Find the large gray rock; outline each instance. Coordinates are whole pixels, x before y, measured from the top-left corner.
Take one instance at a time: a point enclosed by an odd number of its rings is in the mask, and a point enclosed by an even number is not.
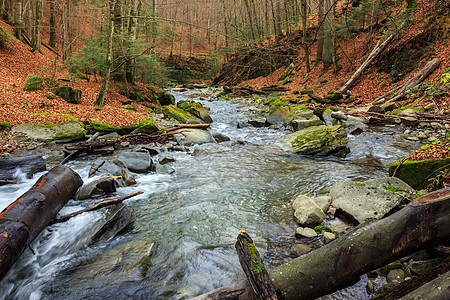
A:
[[[289,114],[285,109],[281,108],[279,108],[269,114],[266,119],[266,126],[270,126],[275,124],[279,122],[285,118]]]
[[[414,190],[398,178],[387,177],[368,181],[362,183],[354,182],[336,182],[332,187],[330,193],[333,206],[342,210],[354,218],[361,223],[368,219],[381,219],[394,208],[400,204],[403,198],[399,193],[404,192],[408,194]]]
[[[74,197],[75,200],[81,200],[90,199],[106,195],[112,193],[116,191],[116,182],[114,178],[110,176],[100,176],[102,177],[94,178],[90,181],[89,181],[79,188]]]
[[[297,118],[292,121],[292,124],[294,131],[298,131],[312,126],[316,126],[323,125],[323,121],[317,116],[316,115],[312,115],[311,117],[307,119],[303,119]]]
[[[116,159],[112,161],[106,161],[101,159],[97,159],[92,165],[89,171],[89,177],[106,174],[104,175],[117,176],[121,178],[118,181],[120,185],[128,186],[136,184],[135,176],[128,170],[125,164],[121,161]]]
[[[177,131],[175,136],[178,142],[185,145],[186,146],[191,146],[196,144],[201,145],[199,144],[210,143],[216,143],[215,139],[214,138],[208,130],[198,129],[190,129],[188,130],[183,130]]]
[[[319,196],[319,197],[312,198],[316,203],[324,212],[325,213],[327,212],[332,200],[330,196]]]
[[[68,140],[66,141],[78,140],[84,138],[87,132],[80,122],[69,122],[67,123],[48,126],[44,126],[39,124],[34,124],[30,123],[17,125],[11,131],[16,133],[20,133],[24,134],[29,137],[34,139],[47,140]]]
[[[348,152],[347,144],[348,142],[348,137],[343,127],[339,125],[335,126],[323,126],[314,126],[295,132],[284,137],[280,141],[285,147],[286,150],[300,154],[315,155],[323,156],[337,153]]]
[[[119,160],[123,162],[130,171],[137,173],[147,173],[152,168],[153,162],[148,152],[141,152],[125,151],[127,152],[122,152],[118,157]]]
[[[293,203],[294,215],[296,219],[299,224],[304,226],[313,227],[322,223],[325,218],[325,215],[322,209],[318,206],[314,200],[309,197],[305,195],[300,195],[295,198]]]

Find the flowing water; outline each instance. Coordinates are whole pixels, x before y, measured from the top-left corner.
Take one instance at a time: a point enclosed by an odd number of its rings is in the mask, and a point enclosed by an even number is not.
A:
[[[371,128],[357,137],[350,135],[350,153],[345,159],[332,157],[318,158],[284,153],[276,141],[287,132],[251,127],[237,128],[237,124],[249,118],[240,112],[237,104],[215,99],[208,99],[203,102],[209,109],[214,122],[211,129],[231,137],[232,141],[219,144],[206,144],[190,148],[192,155],[181,152],[174,153],[177,160],[172,165],[175,171],[172,175],[151,174],[139,175],[135,186],[118,189],[118,196],[137,190],[144,191],[142,195],[125,201],[136,213],[136,222],[108,243],[103,243],[86,246],[101,220],[106,218],[107,210],[85,213],[66,222],[47,227],[20,258],[0,284],[0,298],[11,299],[185,299],[245,278],[233,248],[239,230],[246,230],[255,240],[269,267],[290,257],[281,250],[270,250],[270,243],[282,240],[291,240],[296,227],[290,207],[292,197],[301,193],[317,195],[319,191],[329,190],[333,182],[346,180],[361,181],[377,177],[387,176],[387,164],[410,153],[413,146],[403,140],[401,136],[389,134],[394,128]],[[18,185],[0,187],[0,210],[28,189],[40,174]],[[69,164],[86,181],[92,158],[85,158]],[[61,213],[65,214],[83,208],[84,204],[71,200]],[[143,270],[140,258],[150,253],[151,263]],[[176,93],[177,100],[191,97],[192,92]],[[355,299],[354,290],[337,298]],[[365,299],[365,292],[359,290],[357,298]]]

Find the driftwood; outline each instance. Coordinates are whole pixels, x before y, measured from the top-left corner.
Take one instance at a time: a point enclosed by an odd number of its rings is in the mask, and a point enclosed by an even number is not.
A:
[[[37,181],[30,189],[2,211],[0,214],[0,281],[23,252],[46,226],[50,224],[60,210],[75,193],[82,184],[82,180],[79,175],[69,168],[62,166],[57,166],[52,169],[46,174],[40,177]]]
[[[26,178],[30,178],[36,173],[41,172],[46,170],[46,165],[41,155],[34,155],[30,156],[18,157],[4,158],[0,158],[0,179],[4,181],[13,180],[17,180],[16,172],[18,168],[19,169],[26,174]]]
[[[419,72],[415,74],[413,78],[412,78],[404,84],[399,87],[401,88],[396,88],[387,93],[388,94],[393,93],[393,92],[398,90],[398,91],[395,96],[385,101],[396,101],[400,99],[405,96],[409,89],[418,85],[422,82],[435,70],[439,67],[441,62],[439,59],[435,58],[427,63],[424,68],[422,68]],[[381,99],[379,98],[374,101],[375,102],[379,100]]]
[[[102,201],[82,210],[74,212],[70,214],[64,215],[60,217],[56,218],[52,221],[52,224],[65,222],[71,218],[88,211],[93,211],[109,206],[122,203],[123,201],[135,196],[142,194],[144,192],[137,191],[120,198],[110,200],[106,200]]]
[[[250,236],[245,231],[241,231],[238,235],[235,247],[238,254],[240,263],[247,277],[256,299],[261,300],[273,299],[274,300],[278,299],[274,288],[270,280],[269,275],[264,266],[254,243]]]
[[[362,224],[349,233],[318,249],[293,260],[269,272],[270,277],[278,295],[285,299],[311,299],[328,294],[357,281],[361,275],[385,265],[388,263],[412,253],[425,246],[446,243],[450,240],[450,189],[443,189],[425,195],[414,200],[403,209],[383,219]],[[238,299],[251,299],[251,288],[245,280],[237,283],[230,287],[222,288],[200,296],[194,299],[217,299],[217,295],[228,290],[245,289],[245,293]]]
[[[20,183],[20,181],[12,180],[0,180],[0,186],[10,184],[15,184]]]
[[[206,129],[210,127],[210,124],[176,124],[178,125],[174,125],[174,127],[167,129],[168,132],[177,130],[182,129],[187,129],[185,128],[194,129]]]
[[[76,150],[71,153],[60,162],[60,165],[63,165],[80,154],[84,152],[84,150],[78,149],[80,150]],[[92,142],[92,141],[97,139],[100,134],[101,133],[97,132],[87,140],[86,143],[88,143]]]

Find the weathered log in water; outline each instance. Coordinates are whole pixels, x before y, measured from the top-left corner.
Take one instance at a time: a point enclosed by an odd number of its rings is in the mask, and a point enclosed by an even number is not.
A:
[[[25,193],[3,210],[0,215],[0,281],[23,252],[47,225],[51,223],[60,210],[75,193],[82,184],[82,180],[78,174],[69,168],[62,166],[57,166],[52,169],[46,174],[40,177],[34,185]]]
[[[7,182],[8,181],[13,181],[17,179],[16,173],[19,168],[25,174],[27,178],[31,178],[35,173],[41,172],[46,170],[46,165],[41,155],[31,155],[33,156],[16,157],[12,157],[8,158],[4,157],[0,158],[0,180]]]
[[[356,282],[361,275],[378,268],[407,255],[425,246],[442,243],[447,243],[450,239],[450,189],[446,188],[423,196],[414,200],[403,209],[383,219],[362,224],[349,233],[318,249],[302,256],[274,269],[269,275],[278,294],[284,299],[310,299],[328,294]],[[238,299],[252,299],[252,293],[249,283],[242,281],[231,286],[219,289],[200,296],[194,299],[218,299],[219,295],[231,290],[245,290],[245,293]]]

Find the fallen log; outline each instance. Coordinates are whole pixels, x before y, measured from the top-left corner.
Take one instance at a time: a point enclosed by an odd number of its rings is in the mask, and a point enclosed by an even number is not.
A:
[[[360,276],[416,251],[424,246],[446,243],[450,240],[450,189],[447,188],[430,193],[414,200],[403,209],[383,219],[362,224],[349,233],[318,249],[295,259],[288,263],[280,266],[269,272],[270,277],[278,295],[283,299],[311,299],[328,294],[356,282]],[[218,294],[228,290],[245,289],[245,293],[238,299],[251,299],[251,288],[247,282],[243,281],[230,286],[213,291],[194,299],[217,299]]]
[[[236,251],[237,251],[240,263],[246,275],[254,294],[258,300],[264,300],[271,299],[276,300],[278,299],[274,288],[270,280],[270,277],[263,264],[260,256],[252,239],[245,231],[241,230],[237,237],[237,241],[235,245]]]
[[[120,198],[109,200],[105,200],[97,203],[89,207],[79,211],[74,212],[70,214],[64,215],[60,217],[56,218],[52,221],[52,224],[64,222],[70,219],[71,218],[88,211],[94,211],[108,206],[122,203],[125,200],[138,195],[142,194],[144,192],[137,191]]]
[[[56,166],[46,174],[40,177],[34,185],[25,193],[3,210],[0,214],[0,281],[13,264],[20,256],[23,252],[47,225],[51,223],[61,208],[65,205],[68,200],[74,196],[76,191],[82,184],[82,180],[79,175],[69,168],[62,166]]]
[[[31,178],[35,173],[41,172],[46,170],[46,165],[41,155],[31,155],[33,156],[15,157],[6,158],[4,157],[0,158],[0,179],[5,181],[12,180],[17,180],[18,169],[25,174],[27,178]]]
[[[441,62],[439,59],[435,58],[427,63],[424,68],[414,75],[414,77],[412,78],[403,85],[401,87],[396,95],[387,101],[396,101],[400,99],[405,96],[408,90],[416,86],[422,82],[435,70],[439,67]]]
[[[86,150],[77,149],[79,150],[75,150],[62,160],[59,165],[63,165],[69,161],[85,151]],[[87,140],[86,143],[88,143],[92,142],[92,141],[97,139],[100,134],[100,132],[97,132]]]
[[[185,128],[194,129],[206,129],[210,127],[210,124],[176,124],[178,125],[174,125],[174,127],[167,129],[168,132],[177,130],[182,129],[187,129]]]

